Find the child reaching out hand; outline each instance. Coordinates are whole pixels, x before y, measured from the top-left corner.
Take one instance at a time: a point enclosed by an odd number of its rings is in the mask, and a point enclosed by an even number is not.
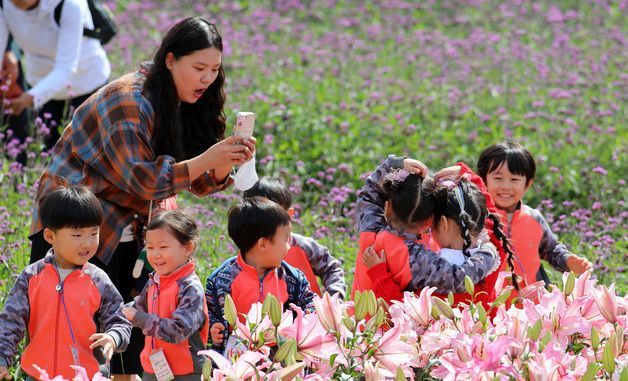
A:
[[[144,348],[140,356],[142,366],[144,370],[143,380],[157,380],[155,365],[160,356],[164,357],[175,380],[200,380],[205,357],[197,354],[199,350],[203,350],[208,340],[208,315],[203,286],[195,271],[195,265],[191,258],[198,241],[198,229],[193,219],[182,211],[165,211],[152,218],[146,228],[146,242],[147,258],[154,271],[141,294],[125,307],[123,312],[135,327],[140,327],[146,336]]]
[[[530,152],[518,143],[503,142],[486,148],[480,155],[477,166],[478,171],[494,201],[507,234],[513,244],[514,250],[519,259],[515,267],[517,275],[523,276],[528,284],[541,280],[541,258],[560,271],[573,271],[578,275],[592,268],[592,264],[586,258],[578,256],[570,252],[564,244],[560,243],[541,213],[537,210],[528,206],[521,201],[532,184],[535,176],[536,163]]]

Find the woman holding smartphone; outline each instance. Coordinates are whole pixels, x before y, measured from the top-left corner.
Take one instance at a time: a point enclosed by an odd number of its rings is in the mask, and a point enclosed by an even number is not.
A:
[[[145,221],[154,202],[171,197],[184,190],[203,196],[227,188],[232,182],[232,167],[251,160],[255,151],[255,139],[232,136],[225,138],[224,89],[225,76],[222,65],[222,39],[215,26],[203,18],[195,17],[182,20],[166,33],[152,63],[142,65],[140,70],[115,80],[100,90],[77,109],[55,148],[47,168],[41,178],[37,196],[38,200],[65,178],[72,184],[81,183],[90,187],[101,201],[105,216],[100,232],[100,243],[95,262],[107,272],[126,302],[132,300],[131,290],[141,288],[131,274],[141,246],[135,237],[143,234],[133,229],[139,221]],[[112,372],[117,380],[132,379],[142,371],[138,357],[144,343],[140,332],[134,331],[129,347],[125,353],[112,360]],[[43,257],[50,246],[43,239],[41,223],[36,209],[31,229],[31,263]]]

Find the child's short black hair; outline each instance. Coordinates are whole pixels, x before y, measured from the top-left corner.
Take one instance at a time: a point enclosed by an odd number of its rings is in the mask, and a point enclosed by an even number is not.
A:
[[[486,183],[487,175],[497,169],[506,161],[508,169],[513,174],[525,176],[527,185],[535,176],[536,166],[535,161],[531,153],[524,147],[518,143],[510,142],[501,142],[485,149],[480,155],[477,165],[478,173]]]
[[[263,197],[257,197],[246,198],[240,203],[230,208],[228,215],[228,233],[230,237],[235,243],[243,257],[257,242],[261,238],[272,238],[275,234],[278,227],[285,226],[290,224],[290,218],[286,210],[276,203]]]
[[[283,178],[275,177],[263,177],[251,188],[243,193],[244,198],[250,198],[256,196],[261,196],[273,201],[280,205],[285,209],[289,209],[292,204],[292,195],[287,184]]]
[[[55,230],[66,228],[83,228],[101,226],[103,219],[103,210],[100,202],[93,192],[83,185],[73,185],[60,187],[48,193],[40,200],[39,211],[41,221],[44,228]]]

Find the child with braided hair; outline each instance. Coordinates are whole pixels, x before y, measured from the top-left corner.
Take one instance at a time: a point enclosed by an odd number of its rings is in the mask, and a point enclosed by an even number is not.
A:
[[[464,292],[464,277],[469,276],[475,284],[485,278],[491,269],[496,266],[496,249],[491,243],[483,244],[481,250],[470,254],[461,264],[453,264],[430,249],[429,241],[424,233],[431,227],[434,209],[433,182],[425,177],[428,168],[417,160],[390,155],[368,178],[358,197],[358,224],[360,232],[360,243],[354,279],[353,292],[373,289],[376,295],[386,300],[401,300],[405,289],[419,290],[427,286],[437,287],[437,292],[445,294],[449,292],[458,293]],[[370,262],[363,260],[363,256],[373,252],[366,249],[374,245],[376,253],[382,250],[388,255],[387,263],[372,270]],[[380,287],[371,279],[379,279],[371,274],[373,271],[386,272],[392,287]]]
[[[490,211],[494,209],[491,198],[486,191],[482,182],[467,166],[461,164],[447,168],[436,175],[436,181],[431,184],[432,197],[434,202],[433,219],[431,232],[433,241],[442,248],[437,252],[439,256],[450,264],[461,266],[472,256],[481,251],[486,251],[489,243],[493,244],[499,254],[494,264],[483,279],[475,285],[476,300],[486,304],[495,299],[494,290],[501,262],[506,261],[512,269],[513,253],[506,236],[502,231],[498,216]],[[368,273],[371,278],[376,295],[387,295],[389,299],[398,299],[404,290],[395,283],[387,267],[386,252],[380,250],[381,257],[377,255],[377,246],[366,250],[364,254],[364,263],[369,268]],[[465,291],[459,292],[454,291],[454,304],[469,301],[469,296]],[[419,291],[424,285],[411,282],[406,286],[405,291]],[[411,266],[416,257],[410,256]]]

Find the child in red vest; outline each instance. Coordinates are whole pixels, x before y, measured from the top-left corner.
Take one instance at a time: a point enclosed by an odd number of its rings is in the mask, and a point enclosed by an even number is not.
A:
[[[143,380],[157,380],[155,374],[167,368],[175,380],[200,380],[204,358],[197,352],[205,349],[209,334],[208,315],[203,286],[195,271],[195,265],[191,258],[198,241],[198,229],[194,220],[183,212],[177,210],[161,212],[147,223],[145,238],[146,242],[147,258],[154,271],[141,294],[123,310],[128,319],[145,334],[145,344],[140,356],[142,366],[144,370]]]
[[[228,352],[235,344],[235,336],[229,341],[232,328],[224,318],[224,307],[227,294],[232,297],[240,321],[244,322],[242,316],[250,311],[253,304],[264,301],[266,294],[273,294],[286,310],[292,303],[308,313],[314,311],[314,294],[311,290],[309,283],[302,271],[289,265],[283,260],[290,248],[291,234],[290,217],[285,209],[276,203],[263,197],[246,198],[229,210],[228,225],[228,234],[239,249],[238,255],[228,259],[207,278],[206,293],[211,327],[212,349]]]
[[[478,172],[484,182],[496,206],[507,235],[512,242],[515,253],[519,260],[515,265],[516,274],[524,277],[526,283],[530,284],[542,279],[541,272],[541,259],[545,260],[552,266],[560,271],[572,271],[577,274],[581,274],[592,267],[591,263],[585,258],[577,256],[569,251],[564,244],[560,243],[540,212],[522,203],[522,199],[532,184],[535,176],[536,165],[534,159],[529,151],[518,143],[503,142],[486,148],[480,155],[478,162]]]
[[[312,238],[293,233],[291,235],[290,248],[284,259],[287,263],[303,271],[309,281],[312,291],[321,296],[322,294],[317,277],[322,281],[323,291],[332,295],[337,294],[343,299],[346,292],[346,286],[341,262],[331,255],[328,248],[320,244]],[[261,196],[276,202],[286,210],[292,219],[294,212],[292,205],[292,194],[285,181],[281,178],[263,177],[252,188],[243,193],[245,198]]]
[[[377,254],[384,250],[386,254],[387,268],[394,284],[398,287],[393,299],[400,299],[404,289],[418,290],[428,286],[436,287],[439,293],[447,294],[448,292],[461,293],[465,291],[464,282],[465,275],[469,276],[475,284],[486,277],[496,263],[495,246],[488,244],[483,245],[481,249],[473,253],[460,265],[451,263],[430,249],[428,240],[423,233],[427,232],[432,225],[434,210],[433,183],[423,177],[427,174],[427,166],[416,160],[390,155],[368,178],[358,197],[358,222],[360,234],[360,248],[356,262],[356,269],[353,291],[375,289],[369,270],[362,257],[367,248],[374,245]],[[375,294],[391,301],[390,295],[380,294]]]
[[[5,302],[5,307],[0,316],[0,378],[11,378],[6,368],[10,366],[24,336],[29,338],[21,357],[21,369],[32,379],[39,379],[40,372],[35,365],[53,376],[61,375],[65,379],[73,379],[77,375],[71,365],[84,367],[90,379],[99,371],[107,373],[106,364],[114,352],[122,352],[128,345],[132,327],[122,313],[123,299],[105,272],[88,262],[96,253],[99,243],[99,233],[103,218],[102,206],[94,194],[83,186],[60,187],[48,193],[41,199],[39,212],[43,227],[43,237],[52,247],[44,258],[26,267],[19,275]],[[93,348],[104,349],[104,362],[100,364]]]
[[[437,252],[439,256],[452,264],[462,266],[468,257],[481,250],[487,250],[483,243],[490,242],[500,249],[498,259],[488,272],[486,277],[474,286],[474,292],[477,296],[476,300],[484,303],[487,308],[489,302],[495,299],[494,288],[501,262],[508,260],[512,262],[513,254],[507,239],[501,229],[499,218],[496,214],[490,213],[489,208],[494,209],[489,196],[483,192],[481,181],[479,181],[480,187],[469,180],[471,173],[455,180],[448,179],[437,182],[433,191],[434,207],[433,224],[431,230],[433,241],[442,248]],[[375,254],[375,249],[365,251],[364,260],[374,284],[375,293],[382,295],[388,300],[400,298],[402,290],[394,283],[386,266],[386,258],[384,250],[380,253],[381,257]],[[454,293],[454,303],[462,302],[469,302],[469,296],[466,292]],[[420,289],[413,289],[411,282],[405,291],[420,291]],[[460,169],[455,177],[459,177]],[[475,175],[475,181],[480,179]]]

